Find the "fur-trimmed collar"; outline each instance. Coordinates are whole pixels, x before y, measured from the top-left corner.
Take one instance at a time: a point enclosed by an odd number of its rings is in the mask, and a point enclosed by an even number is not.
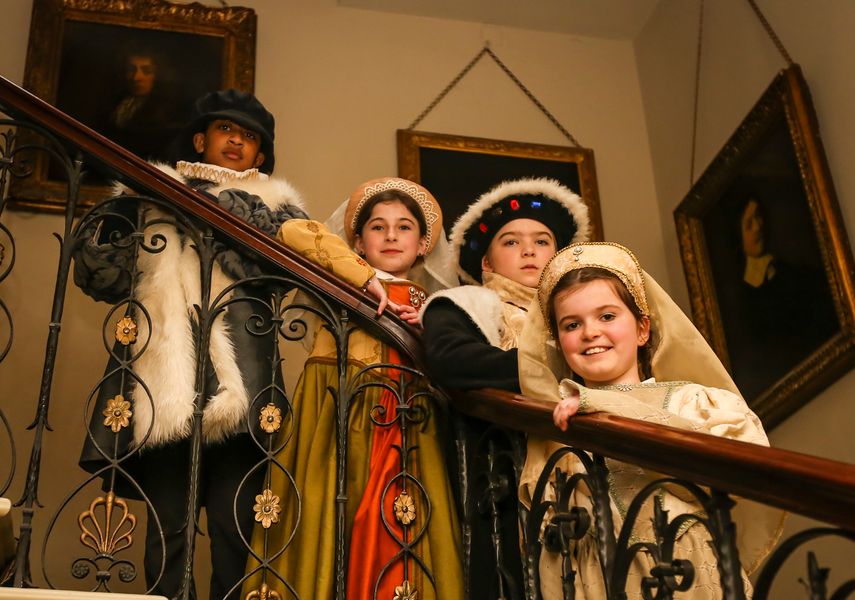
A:
[[[138,445],[157,446],[187,437],[192,423],[195,396],[196,350],[192,322],[196,314],[195,307],[201,303],[202,293],[198,253],[158,206],[145,206],[147,213],[146,240],[162,240],[151,245],[160,247],[158,252],[140,251],[136,266],[140,274],[135,297],[152,317],[138,322],[139,338],[148,340],[147,349],[134,361],[134,373],[147,385],[134,388],[134,442]],[[229,328],[222,313],[211,324],[208,352],[219,386],[204,408],[202,424],[204,441],[219,442],[245,426],[250,399],[244,383],[240,360],[252,360],[251,356],[237,357]],[[289,183],[283,180],[260,178],[253,180],[225,180],[205,191],[214,195],[225,189],[239,189],[258,196],[271,209],[287,206],[303,207],[299,195]],[[214,298],[233,283],[215,260],[211,274],[210,295]],[[159,169],[179,181],[188,181],[169,165],[156,164]],[[119,192],[132,192],[121,186]]]

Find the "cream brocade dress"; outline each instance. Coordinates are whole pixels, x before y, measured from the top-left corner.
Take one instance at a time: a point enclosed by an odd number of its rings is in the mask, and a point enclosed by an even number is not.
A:
[[[561,382],[560,392],[563,399],[575,386],[580,392],[580,413],[606,412],[644,421],[767,446],[768,441],[759,420],[740,397],[728,391],[687,382],[657,382],[650,380],[639,384],[590,389],[566,379]],[[752,587],[745,574],[752,572],[773,547],[783,527],[783,512],[764,508],[752,502],[740,500],[732,513],[737,526],[737,540],[747,596],[751,597]],[[722,597],[715,555],[709,543],[710,537],[704,525],[690,521],[679,535],[675,548],[675,557],[691,560],[695,570],[694,584],[688,591],[674,594],[677,599],[710,600]],[[609,492],[612,512],[617,538],[631,500],[647,483],[664,476],[621,461],[605,459],[609,470]],[[571,565],[576,572],[575,589],[576,599],[595,600],[606,598],[593,521],[588,532],[571,550]],[[561,444],[540,439],[530,439],[526,464],[521,478],[520,499],[529,508],[536,483],[548,458]],[[562,599],[560,554],[543,551],[540,568],[542,593],[545,600]],[[661,502],[670,520],[683,513],[702,514],[702,507],[684,489],[671,487],[671,491],[660,494]],[[629,570],[626,587],[627,599],[641,599],[641,580],[655,564],[651,556],[644,552],[636,556]],[[655,542],[652,525],[653,503],[652,498],[644,504],[629,542]],[[587,508],[593,518],[592,503],[585,487],[581,485],[574,493],[570,505]],[[574,455],[568,455],[558,464],[568,475],[585,472],[581,463]]]

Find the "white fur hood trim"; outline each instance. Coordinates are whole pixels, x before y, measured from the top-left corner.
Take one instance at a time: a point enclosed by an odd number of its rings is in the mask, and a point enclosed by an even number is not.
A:
[[[513,195],[542,195],[564,206],[576,223],[576,232],[570,243],[586,241],[590,238],[590,221],[588,208],[579,196],[556,180],[545,178],[525,178],[503,182],[481,196],[469,206],[465,213],[458,218],[449,235],[452,257],[461,281],[475,285],[479,284],[459,266],[461,248],[464,243],[465,234],[473,225],[481,219],[482,215],[500,200]]]
[[[495,291],[481,286],[473,285],[467,285],[439,291],[431,295],[422,307],[422,316],[429,305],[438,298],[445,298],[449,300],[466,313],[492,346],[501,347],[501,336],[500,325],[503,321],[502,300]]]
[[[166,217],[160,208],[150,205],[146,207],[148,225],[145,230],[146,243],[163,247],[159,253],[141,251],[136,263],[139,274],[137,298],[148,311],[153,328],[146,319],[138,319],[139,339],[149,341],[147,348],[134,363],[134,371],[145,385],[136,385],[132,393],[134,440],[135,445],[157,446],[184,438],[190,434],[195,394],[196,355],[192,323],[196,316],[195,306],[201,299],[199,258],[194,248],[168,219],[158,222],[158,217]],[[211,324],[209,354],[220,388],[208,400],[203,413],[202,428],[205,442],[219,441],[243,429],[250,401],[228,326],[222,313]],[[208,190],[215,195],[224,189],[235,188],[257,195],[272,209],[287,205],[303,207],[298,193],[285,180],[262,180],[226,182]],[[215,297],[232,282],[215,261],[211,278],[211,298]],[[155,165],[162,171],[180,181],[184,180],[176,170],[166,165]],[[123,186],[118,186],[116,192],[135,194]],[[153,243],[157,235],[163,242]]]

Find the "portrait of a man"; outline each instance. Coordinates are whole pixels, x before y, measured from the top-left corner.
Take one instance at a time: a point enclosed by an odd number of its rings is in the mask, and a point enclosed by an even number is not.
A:
[[[108,119],[99,127],[106,136],[144,158],[163,158],[165,151],[177,133],[182,122],[175,109],[182,106],[174,91],[174,79],[170,74],[167,60],[153,50],[137,46],[124,53],[118,65],[124,84],[112,109],[104,115]]]
[[[795,153],[784,129],[773,135],[731,185],[719,204],[704,220],[712,272],[718,298],[731,372],[742,393],[752,399],[785,375],[835,334],[839,326],[807,200],[801,183]]]
[[[221,88],[223,51],[222,40],[211,36],[92,23],[69,21],[65,28],[56,103],[57,107],[124,147],[145,159],[163,159],[179,127],[189,116],[193,99],[208,91]]]

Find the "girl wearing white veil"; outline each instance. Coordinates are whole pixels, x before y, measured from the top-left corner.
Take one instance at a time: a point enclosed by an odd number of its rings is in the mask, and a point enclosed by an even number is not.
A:
[[[543,271],[538,288],[537,307],[522,333],[519,352],[521,389],[526,396],[558,403],[554,416],[559,427],[566,428],[566,420],[575,413],[606,412],[645,421],[763,445],[769,444],[760,422],[741,397],[725,369],[695,327],[656,282],[643,271],[631,251],[615,243],[589,242],[571,245],[555,255]],[[737,542],[747,593],[752,589],[745,575],[755,569],[776,543],[783,525],[783,512],[740,499],[732,513],[737,524]],[[675,557],[690,560],[694,567],[694,585],[674,598],[720,598],[716,559],[705,528],[696,521],[688,521],[676,540]],[[637,493],[660,475],[607,458],[610,505],[616,534],[620,531],[628,506]],[[576,597],[591,600],[606,597],[593,526],[570,550]],[[530,508],[536,484],[547,461],[563,445],[531,436],[519,490],[520,500]],[[540,580],[544,599],[561,598],[561,556],[543,553],[540,566]],[[671,488],[658,494],[658,501],[671,517],[702,512],[701,503],[681,489]],[[650,555],[641,551],[631,564],[626,586],[627,598],[641,598],[641,581],[656,564]],[[632,540],[656,543],[652,525],[653,501],[647,502],[635,524]],[[587,508],[591,515],[592,501],[586,487],[576,487],[570,505]],[[568,453],[559,465],[566,474],[585,472],[580,459]],[[620,339],[614,325],[630,318],[631,336]],[[635,360],[616,367],[620,352],[635,346],[627,355]]]

